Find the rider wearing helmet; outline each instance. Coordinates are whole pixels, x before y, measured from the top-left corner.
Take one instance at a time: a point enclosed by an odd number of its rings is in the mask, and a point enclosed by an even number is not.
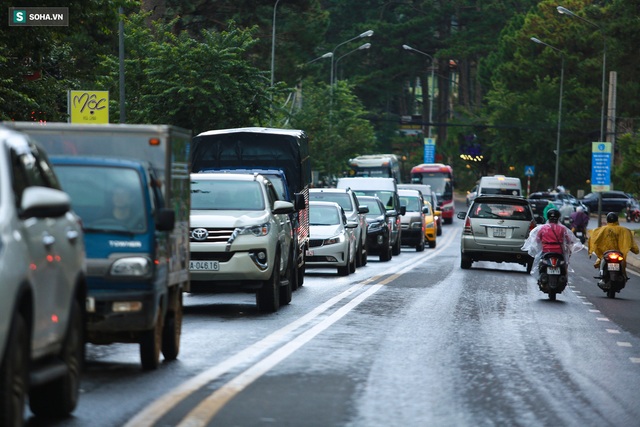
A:
[[[619,225],[618,216],[615,212],[609,212],[606,217],[607,221],[606,225],[594,229],[591,233],[588,244],[589,254],[595,253],[598,258],[593,266],[600,269],[600,276],[603,276],[604,260],[603,255],[605,251],[612,250],[616,250],[622,253],[625,259],[629,251],[637,254],[640,252],[634,238],[633,232],[625,227]],[[626,278],[626,261],[623,260],[622,267],[622,273]],[[599,286],[604,284],[601,279]]]
[[[542,245],[542,252],[545,253],[549,252],[564,253],[563,247],[568,244],[575,241],[575,237],[571,240],[571,231],[562,225],[557,223],[562,215],[559,210],[555,208],[552,208],[547,211],[547,223],[541,226],[536,238]]]
[[[571,216],[572,231],[575,233],[576,230],[581,230],[585,231],[587,227],[589,220],[589,216],[584,210],[582,206],[578,206],[575,211]]]

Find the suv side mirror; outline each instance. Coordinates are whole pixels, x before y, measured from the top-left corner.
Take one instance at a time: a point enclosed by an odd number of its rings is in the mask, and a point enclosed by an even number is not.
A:
[[[368,206],[364,205],[360,205],[358,211],[359,214],[364,214],[369,213],[369,209]]]
[[[175,213],[173,209],[167,208],[162,208],[158,210],[155,218],[156,222],[156,229],[159,231],[170,231],[174,229],[175,225]]]
[[[400,208],[400,215],[406,215],[406,207],[405,205],[401,205]]]
[[[466,217],[466,212],[458,212],[457,214],[457,218],[460,219],[464,220]]]

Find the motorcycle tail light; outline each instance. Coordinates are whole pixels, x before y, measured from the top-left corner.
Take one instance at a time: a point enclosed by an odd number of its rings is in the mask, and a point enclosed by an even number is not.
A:
[[[558,258],[552,257],[551,259],[550,257],[551,266],[555,268],[556,267],[557,267],[558,262]]]
[[[607,254],[607,260],[611,262],[621,261],[624,259],[622,255],[615,253],[609,253],[611,254]]]

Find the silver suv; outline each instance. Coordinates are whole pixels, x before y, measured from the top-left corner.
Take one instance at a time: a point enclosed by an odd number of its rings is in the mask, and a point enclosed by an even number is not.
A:
[[[32,412],[38,416],[59,417],[67,415],[74,410],[78,402],[81,367],[84,354],[83,319],[86,290],[85,271],[85,251],[81,226],[77,216],[71,210],[70,197],[62,189],[42,148],[20,133],[0,128],[0,275],[2,282],[0,289],[0,353],[2,357],[0,368],[0,425],[22,425],[27,393]]]
[[[214,173],[191,173],[190,256],[191,292],[220,292],[251,291],[256,292],[256,302],[260,311],[274,312],[291,301],[292,293],[292,275],[295,271],[295,252],[292,226],[289,214],[294,212],[294,204],[280,200],[272,183],[266,178],[258,174]]]
[[[474,261],[510,262],[525,265],[527,273],[531,272],[533,259],[522,247],[531,230],[537,225],[528,200],[518,196],[480,195],[475,198],[466,212],[458,212],[457,217],[465,221],[461,239],[461,269],[469,269]]]
[[[315,201],[334,202],[339,204],[345,212],[348,222],[357,223],[357,227],[353,228],[357,244],[356,251],[356,267],[366,266],[368,253],[367,246],[367,233],[368,227],[366,217],[369,209],[365,206],[360,206],[358,199],[354,192],[350,189],[324,188],[316,188],[309,191],[309,201]]]

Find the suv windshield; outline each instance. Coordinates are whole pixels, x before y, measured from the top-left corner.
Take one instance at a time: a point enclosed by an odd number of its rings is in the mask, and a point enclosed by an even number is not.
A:
[[[259,183],[254,181],[212,180],[199,180],[195,179],[191,181],[191,209],[196,210],[265,210],[265,203],[262,191]]]
[[[394,193],[390,191],[368,190],[354,190],[357,196],[372,196],[377,197],[385,204],[385,208],[388,210],[394,209]]]
[[[409,212],[421,212],[421,208],[422,208],[421,204],[420,199],[416,197],[404,196],[400,196],[401,205],[405,205],[406,207],[406,211]]]

